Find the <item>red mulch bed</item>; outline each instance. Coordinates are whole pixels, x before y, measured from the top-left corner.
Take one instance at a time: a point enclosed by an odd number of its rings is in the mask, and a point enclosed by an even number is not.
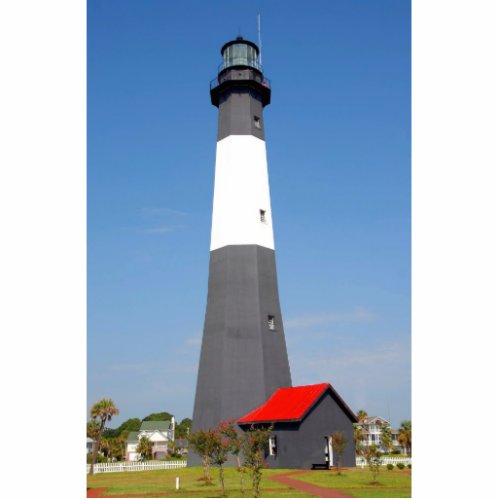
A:
[[[88,488],[87,491],[87,498],[98,498],[102,497],[102,495],[106,490],[106,488],[102,488],[92,489]]]

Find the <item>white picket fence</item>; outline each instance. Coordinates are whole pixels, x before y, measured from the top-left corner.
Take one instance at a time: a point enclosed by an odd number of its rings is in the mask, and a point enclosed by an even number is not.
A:
[[[380,457],[381,465],[393,464],[395,467],[397,463],[404,463],[405,467],[411,464],[411,457],[395,457],[383,456]],[[357,456],[356,459],[356,466],[360,466],[363,467],[368,465],[366,458]]]
[[[94,465],[94,473],[128,472],[137,471],[171,469],[186,467],[187,462],[183,459],[178,461],[163,461],[133,462],[123,462],[99,463]],[[87,475],[90,471],[90,465],[87,463]]]

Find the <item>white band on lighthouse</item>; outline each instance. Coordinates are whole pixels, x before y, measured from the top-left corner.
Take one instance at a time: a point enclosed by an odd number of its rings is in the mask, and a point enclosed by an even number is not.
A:
[[[259,245],[274,250],[274,243],[268,174],[265,141],[251,135],[231,135],[217,142],[214,196],[210,251],[229,245]]]

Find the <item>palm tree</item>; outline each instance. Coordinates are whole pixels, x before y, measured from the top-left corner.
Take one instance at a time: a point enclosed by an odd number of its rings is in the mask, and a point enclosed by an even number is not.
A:
[[[113,452],[113,457],[120,461],[123,460],[124,457],[126,453],[127,441],[127,435],[126,437],[127,432],[120,434],[114,441],[114,444],[112,454]]]
[[[411,421],[402,421],[400,427],[398,431],[398,440],[402,448],[406,451],[409,456],[411,456]]]
[[[353,430],[355,447],[355,451],[356,455],[360,456],[362,454],[363,444],[362,444],[365,438],[365,433],[362,427],[358,424],[354,423],[353,426]]]
[[[96,433],[97,441],[93,451],[90,474],[94,474],[94,465],[96,461],[98,451],[100,447],[102,435],[105,427],[106,422],[110,421],[113,415],[119,415],[119,410],[111,399],[103,399],[93,405],[90,412],[91,418],[96,421],[99,427]]]
[[[140,454],[140,460],[143,461],[147,460],[151,460],[152,456],[153,444],[151,440],[146,436],[142,436],[140,439],[138,444],[136,448],[136,452]]]
[[[360,409],[357,413],[358,422],[361,424],[363,424],[365,419],[369,416],[368,415],[366,411],[362,409]]]
[[[101,439],[100,445],[100,449],[106,458],[109,463],[110,459],[111,443],[112,438],[107,438],[103,436]]]
[[[383,447],[386,452],[390,452],[392,448],[392,434],[391,429],[389,425],[385,424],[382,428],[381,433],[381,442]]]

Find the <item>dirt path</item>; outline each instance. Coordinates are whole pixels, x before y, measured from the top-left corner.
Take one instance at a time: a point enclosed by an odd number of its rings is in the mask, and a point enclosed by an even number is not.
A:
[[[340,493],[339,491],[332,488],[326,488],[310,484],[290,477],[303,474],[311,471],[301,470],[267,477],[270,479],[276,481],[300,491],[303,491],[310,494],[311,496],[323,498],[352,498],[352,495]]]

